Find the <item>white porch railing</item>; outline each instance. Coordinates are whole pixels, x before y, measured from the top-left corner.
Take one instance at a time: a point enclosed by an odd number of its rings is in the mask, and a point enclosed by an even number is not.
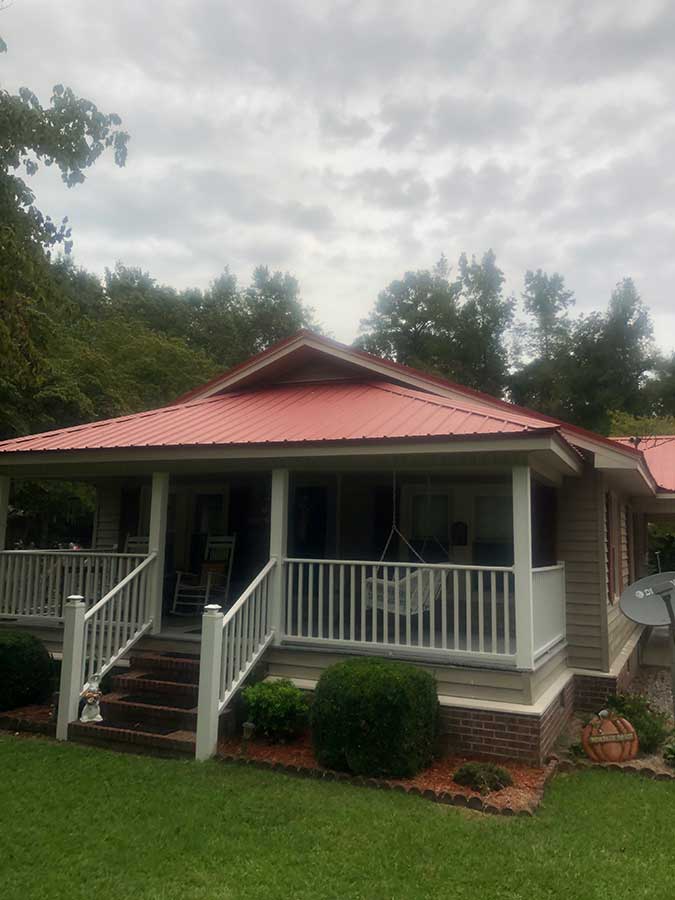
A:
[[[56,736],[60,740],[67,740],[68,726],[77,716],[79,698],[84,687],[94,679],[99,680],[151,627],[153,621],[149,598],[149,584],[157,553],[150,553],[87,611],[82,597],[73,596],[65,606],[63,648]]]
[[[516,644],[514,590],[514,569],[510,567],[465,566],[452,564],[382,563],[378,562],[286,558],[286,599],[284,637],[294,642],[315,643],[333,642],[345,646],[389,648],[400,652],[442,656],[445,660],[495,662],[504,665],[515,665]]]
[[[94,551],[30,550],[5,550],[0,553],[0,618],[35,617],[62,620],[67,597],[75,595],[82,596],[88,606],[107,593],[142,562],[144,555],[99,552]]]
[[[205,760],[214,754],[217,746],[219,717],[273,639],[272,609],[273,571],[278,561],[272,557],[224,616],[218,605],[207,606],[203,618],[198,701],[198,719],[196,741],[196,757]]]
[[[563,562],[556,565],[532,569],[534,632],[534,657],[535,661],[554,646],[564,640],[566,632],[565,608],[566,602],[565,567]]]

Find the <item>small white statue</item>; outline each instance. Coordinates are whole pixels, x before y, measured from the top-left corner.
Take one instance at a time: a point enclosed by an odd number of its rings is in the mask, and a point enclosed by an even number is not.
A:
[[[99,687],[98,681],[92,680],[88,684],[82,695],[85,701],[80,717],[80,722],[86,723],[91,722],[102,722],[103,720],[100,709],[100,701],[102,693]]]

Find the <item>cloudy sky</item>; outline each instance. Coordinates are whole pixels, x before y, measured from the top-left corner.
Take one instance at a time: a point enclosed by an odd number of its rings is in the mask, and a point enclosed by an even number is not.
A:
[[[132,137],[126,169],[99,161],[84,185],[68,191],[50,170],[33,179],[41,208],[54,216],[69,215],[74,228],[76,262],[99,272],[117,260],[146,268],[160,280],[178,286],[205,286],[226,264],[245,281],[257,262],[291,271],[299,278],[304,297],[336,337],[350,341],[381,287],[408,269],[430,266],[444,251],[452,263],[462,251],[479,254],[492,246],[514,292],[519,292],[527,268],[561,271],[583,310],[605,305],[615,281],[632,274],[653,313],[659,344],[675,349],[675,105],[675,3],[646,0],[501,0],[493,2],[266,0],[117,0],[113,3],[84,0],[15,0],[0,15],[0,30],[10,49],[0,60],[0,83],[11,91],[25,83],[47,103],[52,85],[60,81],[121,117]]]

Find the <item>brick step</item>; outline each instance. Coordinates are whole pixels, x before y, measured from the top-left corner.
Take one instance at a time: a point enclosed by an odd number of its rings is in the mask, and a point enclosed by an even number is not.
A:
[[[146,671],[162,672],[167,674],[166,680],[183,681],[194,683],[198,683],[199,677],[199,656],[191,653],[146,653],[142,655],[131,654],[130,659],[131,669],[136,668]]]
[[[197,714],[193,698],[181,696],[172,699],[169,695],[113,693],[105,695],[101,702],[101,711],[105,723],[126,724],[134,728],[142,728],[146,725],[151,726],[153,731],[157,728],[164,728],[168,731],[177,730],[196,730]]]
[[[196,735],[193,730],[168,730],[164,727],[154,726],[146,724],[145,728],[121,723],[86,723],[74,722],[69,727],[69,738],[78,742],[128,752],[141,752],[162,756],[194,756]]]
[[[134,669],[123,675],[116,675],[111,680],[112,691],[116,694],[161,694],[167,696],[167,705],[171,706],[171,697],[192,698],[196,707],[198,692],[198,684],[181,681],[169,680],[167,673]]]

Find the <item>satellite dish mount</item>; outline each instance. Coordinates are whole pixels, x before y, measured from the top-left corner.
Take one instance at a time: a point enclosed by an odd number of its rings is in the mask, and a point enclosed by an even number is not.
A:
[[[650,626],[650,628],[667,626],[669,630],[671,649],[671,678],[673,698],[673,713],[675,717],[675,611],[673,607],[673,596],[675,592],[675,571],[658,573],[639,580],[626,588],[620,597],[620,608],[627,617],[638,624]]]

